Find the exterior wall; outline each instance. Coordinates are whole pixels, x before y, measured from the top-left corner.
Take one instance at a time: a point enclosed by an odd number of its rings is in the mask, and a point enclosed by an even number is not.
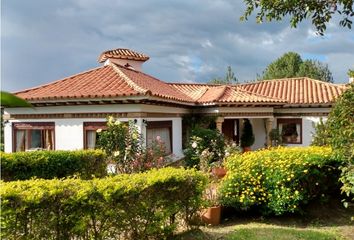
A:
[[[55,122],[55,150],[70,150],[83,149],[84,145],[84,137],[83,126],[84,122],[102,122],[107,119],[101,118],[96,118],[74,119],[70,119],[32,119],[14,120],[10,120],[5,126],[4,132],[5,142],[5,152],[12,152],[13,147],[12,132],[12,123],[17,122]],[[174,155],[178,158],[183,156],[182,145],[182,117],[177,117],[175,118],[147,118],[144,120],[151,121],[172,121],[172,150]],[[146,128],[143,122],[143,118],[135,118],[137,121],[138,129],[146,139]],[[125,121],[134,120],[133,118],[120,118],[121,121]]]
[[[250,119],[253,129],[253,132],[255,136],[255,141],[253,145],[251,147],[252,150],[260,149],[265,147],[266,140],[265,127],[264,119]]]

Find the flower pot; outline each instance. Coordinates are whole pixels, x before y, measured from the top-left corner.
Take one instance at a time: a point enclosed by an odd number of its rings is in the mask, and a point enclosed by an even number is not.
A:
[[[212,168],[212,174],[219,179],[223,178],[226,174],[226,169],[223,167],[216,167]]]
[[[202,212],[202,216],[201,217],[203,222],[207,224],[215,225],[219,225],[220,224],[221,216],[221,206],[213,206],[215,207],[210,207],[206,209]]]
[[[243,152],[247,152],[251,151],[251,147],[243,147]]]

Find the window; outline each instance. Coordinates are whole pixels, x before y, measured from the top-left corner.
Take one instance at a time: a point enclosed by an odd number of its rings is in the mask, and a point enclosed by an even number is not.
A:
[[[103,130],[107,129],[106,122],[85,122],[84,125],[84,149],[94,149],[96,146],[96,142],[98,137],[97,130],[99,129],[103,129]]]
[[[55,146],[54,139],[54,132],[55,124],[51,122],[47,122],[43,123],[13,123],[13,151],[16,152],[20,151],[43,150],[54,150]]]
[[[159,137],[164,144],[166,149],[166,153],[171,155],[172,151],[172,121],[155,121],[153,122],[148,122],[147,125],[147,146],[151,145],[151,143]]]
[[[283,143],[294,144],[301,144],[302,142],[302,119],[278,119],[277,122],[278,128],[281,135],[282,141]]]

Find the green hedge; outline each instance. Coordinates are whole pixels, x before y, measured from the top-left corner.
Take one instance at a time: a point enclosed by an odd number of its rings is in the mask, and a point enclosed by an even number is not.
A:
[[[93,174],[97,177],[102,177],[106,175],[106,158],[104,153],[99,150],[80,150],[76,151],[39,151],[27,152],[5,153],[0,153],[1,161],[1,178],[6,181],[19,180],[25,180],[34,177],[48,179],[57,178],[61,178],[75,175],[85,179],[91,179]]]
[[[339,185],[338,181],[339,175],[338,167],[341,161],[335,159],[331,149],[327,147],[281,147],[270,149],[251,152],[240,155],[234,155],[226,160],[227,174],[220,188],[221,199],[222,205],[231,206],[240,210],[259,209],[265,214],[274,214],[279,215],[290,212],[291,213],[299,211],[306,204],[312,199],[325,200],[327,195],[334,192],[339,194]]]
[[[206,177],[201,173],[195,170],[188,170],[172,168],[165,168],[158,170],[154,169],[148,172],[128,175],[120,175],[98,179],[87,180],[73,179],[57,179],[49,180],[37,179],[22,181],[2,182],[0,191],[2,200],[1,229],[1,238],[6,239],[152,239],[164,239],[170,236],[180,223],[188,223],[191,218],[198,210],[202,201],[201,197],[206,183]]]

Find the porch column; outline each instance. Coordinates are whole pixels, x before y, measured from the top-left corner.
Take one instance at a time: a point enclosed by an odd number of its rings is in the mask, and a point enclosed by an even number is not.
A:
[[[266,143],[267,147],[271,147],[272,145],[272,141],[269,135],[273,127],[273,123],[274,119],[272,118],[268,118],[264,121],[266,121],[265,128],[266,126]]]
[[[218,132],[222,133],[222,124],[224,121],[224,117],[217,117],[216,122],[215,120],[216,124],[216,128],[220,131]]]

